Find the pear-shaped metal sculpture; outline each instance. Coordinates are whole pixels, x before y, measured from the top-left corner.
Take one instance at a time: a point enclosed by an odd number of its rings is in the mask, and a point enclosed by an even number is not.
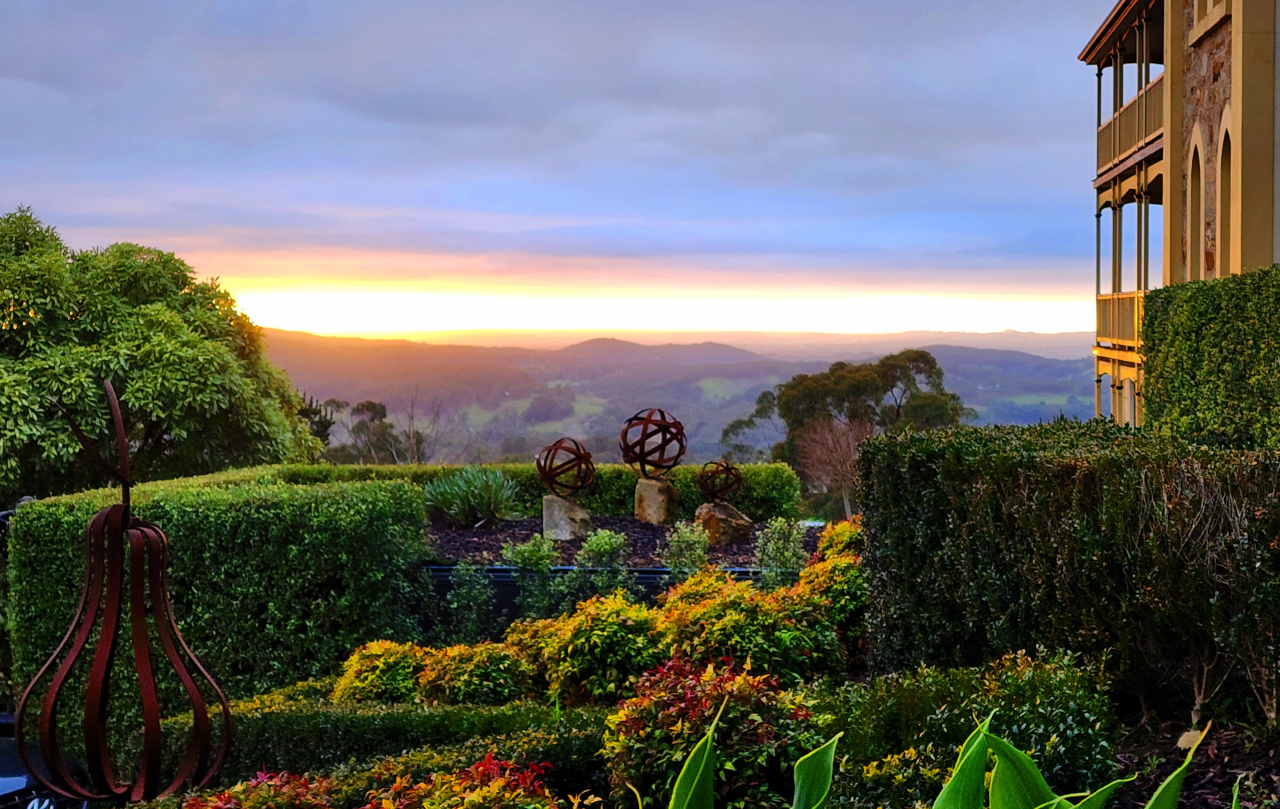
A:
[[[130,476],[128,444],[118,400],[109,381],[104,384],[114,424],[119,467],[107,462],[59,403],[77,439],[121,484],[121,502],[95,514],[86,531],[86,572],[81,598],[67,633],[55,651],[26,688],[18,704],[14,727],[18,752],[31,775],[53,792],[78,800],[139,802],[173,794],[187,784],[203,788],[224,762],[231,741],[232,723],[230,708],[221,689],[191,651],[179,632],[169,597],[167,573],[168,540],[158,526],[133,518],[130,509]],[[111,713],[113,660],[120,640],[122,615],[127,606],[133,667],[142,710],[143,745],[135,774],[127,781],[118,776],[109,743],[108,720]],[[182,685],[192,712],[192,728],[186,756],[166,784],[162,779],[161,708],[157,686],[157,666],[151,654],[153,640]],[[58,704],[75,668],[93,644],[85,693],[83,727],[88,785],[71,772],[59,741]],[[53,672],[40,704],[37,726],[43,769],[31,765],[24,742],[24,720],[31,697],[49,672]],[[222,714],[223,731],[217,755],[212,754],[212,723],[207,704],[190,669],[194,669],[216,695]]]

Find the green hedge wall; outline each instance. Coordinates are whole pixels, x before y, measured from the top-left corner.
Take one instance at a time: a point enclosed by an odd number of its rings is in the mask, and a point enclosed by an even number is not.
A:
[[[1195,437],[1203,442],[1213,441],[1252,447],[1280,449],[1280,266],[1213,281],[1173,285],[1147,294],[1143,330],[1146,373],[1144,399],[1147,422],[1168,431]]]
[[[550,706],[521,702],[501,706],[343,705],[328,701],[335,679],[305,682],[266,695],[232,703],[235,726],[234,744],[214,787],[252,778],[265,765],[275,772],[322,772],[352,761],[363,762],[424,746],[455,745],[477,737],[501,735],[555,725],[557,712]],[[176,767],[185,754],[191,718],[188,714],[164,721],[166,767]],[[140,737],[134,737],[132,749],[140,749]]]
[[[1246,677],[1274,723],[1280,662],[1280,454],[1209,449],[1094,422],[1063,422],[1031,428],[973,428],[877,437],[864,444],[860,462],[871,664],[881,672],[927,663],[978,665],[1004,652],[1046,646],[1097,654],[1110,650],[1110,666],[1128,688],[1145,695],[1177,693],[1179,705],[1193,704],[1223,678]]]
[[[244,697],[278,688],[304,678],[331,674],[356,645],[379,638],[414,639],[420,636],[419,574],[425,557],[422,496],[419,487],[404,481],[344,483],[310,486],[246,484],[233,475],[214,483],[181,481],[140,487],[134,496],[134,513],[161,526],[171,541],[170,579],[175,611],[186,639],[231,697]],[[98,509],[118,499],[115,491],[98,491],[35,502],[23,507],[13,519],[9,540],[9,616],[15,680],[20,685],[36,672],[61,639],[74,610],[83,576],[83,535],[86,523]],[[167,683],[167,695],[180,694],[176,683]]]

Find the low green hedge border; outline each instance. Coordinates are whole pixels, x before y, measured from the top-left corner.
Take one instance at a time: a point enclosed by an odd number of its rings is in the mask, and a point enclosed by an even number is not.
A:
[[[1143,697],[1149,709],[1164,708],[1195,721],[1209,709],[1203,702],[1221,680],[1235,684],[1218,695],[1235,694],[1246,705],[1252,690],[1264,719],[1274,725],[1280,688],[1280,543],[1280,454],[1217,450],[1095,422],[1063,422],[1030,428],[969,428],[927,433],[900,433],[867,440],[861,451],[860,465],[869,623],[869,658],[876,671],[897,671],[920,663],[976,665],[1010,651],[1038,646],[1107,655],[1121,685]]]
[[[479,736],[454,744],[420,748],[373,760],[351,761],[321,774],[332,779],[331,806],[335,809],[355,809],[366,805],[370,791],[387,787],[399,777],[406,776],[415,783],[434,773],[458,771],[470,766],[492,752],[496,758],[525,763],[548,763],[552,768],[540,777],[555,794],[568,795],[587,790],[597,795],[608,794],[607,775],[599,753],[605,726],[605,713],[601,711],[568,711],[541,727],[490,736]],[[139,805],[145,809],[179,809],[182,800],[176,797]],[[279,771],[267,764],[268,771]]]
[[[214,786],[226,786],[251,778],[266,766],[273,772],[316,773],[354,762],[366,762],[425,746],[438,747],[460,744],[474,738],[497,736],[553,726],[559,721],[553,707],[529,702],[517,702],[497,707],[343,704],[328,700],[336,678],[302,683],[232,705],[235,727],[234,744]],[[184,755],[191,721],[189,714],[164,721],[166,767],[175,767]]]
[[[185,483],[143,486],[133,499],[135,515],[160,525],[170,539],[170,580],[175,612],[188,643],[232,698],[262,693],[308,678],[330,675],[355,646],[380,638],[409,640],[420,637],[424,516],[420,487],[405,481],[341,483],[312,486],[249,484],[223,478],[224,487]],[[98,491],[40,501],[23,507],[13,520],[9,538],[9,619],[16,684],[21,685],[37,671],[65,633],[79,595],[83,574],[83,537],[86,523],[99,508],[116,500],[117,492]],[[179,713],[184,703],[176,677],[161,683],[166,712]]]
[[[421,486],[461,467],[436,465],[276,465],[240,469],[194,477],[144,483],[134,488],[135,500],[144,500],[158,492],[192,489],[222,489],[242,486],[279,484],[308,485],[341,483],[406,481]],[[791,467],[782,463],[742,465],[744,484],[742,489],[727,500],[757,522],[765,522],[776,517],[794,519],[799,516],[802,486],[799,478]],[[574,498],[584,507],[599,516],[624,516],[634,513],[634,490],[637,476],[628,466],[614,464],[597,465],[595,481]],[[523,516],[540,516],[542,499],[546,492],[532,463],[485,465],[502,471],[517,487],[516,510]],[[699,466],[687,465],[674,469],[668,477],[680,494],[680,519],[692,519],[697,508],[704,500],[697,484]],[[88,498],[102,506],[115,502],[119,496],[111,490],[97,490],[51,500]]]

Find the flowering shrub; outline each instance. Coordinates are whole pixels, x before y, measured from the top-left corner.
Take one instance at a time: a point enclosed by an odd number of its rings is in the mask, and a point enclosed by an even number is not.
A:
[[[182,804],[182,809],[329,809],[331,783],[323,778],[312,779],[287,773],[273,774],[261,773],[253,779],[236,785],[227,790],[208,796],[190,798]]]
[[[788,769],[795,760],[825,741],[818,729],[831,717],[814,715],[802,694],[784,690],[777,676],[753,674],[732,664],[719,668],[678,659],[668,662],[639,680],[635,698],[623,702],[607,722],[604,745],[613,796],[619,805],[628,805],[631,784],[643,795],[670,796],[685,759],[708,729],[721,706],[727,700],[714,742],[716,775],[717,807],[736,809],[747,806],[768,808],[788,806],[791,781]]]
[[[552,695],[570,704],[605,700],[614,701],[629,689],[639,675],[658,664],[666,655],[656,635],[657,616],[650,608],[630,602],[622,593],[604,597],[597,596],[581,603],[573,613],[550,622],[540,622],[518,629],[508,635],[509,641],[522,648],[534,647],[541,655]],[[542,633],[537,639],[526,636],[536,631]]]
[[[419,696],[425,701],[432,703],[488,705],[500,705],[530,695],[532,691],[532,668],[514,651],[505,645],[486,642],[472,646],[460,645],[430,652],[426,655],[417,682]]]
[[[531,764],[521,767],[509,761],[496,760],[491,752],[477,763],[456,773],[437,773],[416,784],[407,776],[400,777],[386,790],[371,792],[365,809],[505,809],[558,809],[564,805],[550,794],[540,779],[548,767],[542,764]]]
[[[725,657],[738,661],[751,660],[756,668],[776,674],[789,684],[797,684],[814,674],[839,670],[843,664],[835,626],[824,613],[825,602],[793,588],[763,594],[748,582],[737,582],[725,572],[707,568],[662,596],[659,630],[663,641],[675,655],[701,662]]]
[[[820,558],[825,559],[848,554],[860,555],[862,551],[862,520],[861,515],[856,515],[847,521],[830,523],[824,528],[819,537],[817,553]]]
[[[339,702],[374,701],[388,703],[412,702],[416,693],[416,678],[423,668],[429,650],[412,644],[382,640],[369,643],[357,648],[343,664],[342,673],[334,689],[333,700]]]

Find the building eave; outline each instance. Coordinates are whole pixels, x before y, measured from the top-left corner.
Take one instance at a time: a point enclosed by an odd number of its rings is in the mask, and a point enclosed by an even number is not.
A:
[[[1096,66],[1100,65],[1104,59],[1112,53],[1115,40],[1128,28],[1141,11],[1150,5],[1150,0],[1120,0],[1077,58],[1084,63]]]

